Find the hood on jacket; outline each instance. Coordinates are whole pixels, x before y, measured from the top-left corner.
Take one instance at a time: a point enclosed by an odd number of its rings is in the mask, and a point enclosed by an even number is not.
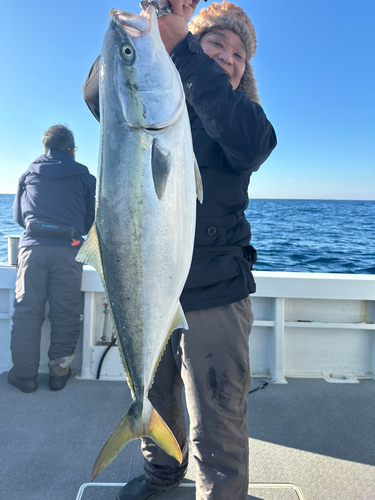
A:
[[[29,167],[27,173],[35,174],[52,178],[63,178],[82,175],[89,172],[87,167],[75,161],[70,153],[53,150],[49,150],[49,151],[36,159]]]

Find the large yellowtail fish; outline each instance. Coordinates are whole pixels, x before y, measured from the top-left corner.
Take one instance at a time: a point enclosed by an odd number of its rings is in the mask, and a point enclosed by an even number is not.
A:
[[[147,397],[159,362],[171,332],[177,328],[189,329],[179,300],[190,268],[195,231],[196,197],[202,198],[201,178],[194,157],[190,127],[181,80],[161,40],[154,8],[149,5],[142,16],[112,9],[102,48],[100,68],[100,95],[101,137],[95,222],[76,259],[94,266],[101,277],[110,308],[121,357],[134,401],[103,447],[93,467],[92,478],[96,477],[117,455],[128,441],[147,435],[166,452],[181,462],[181,450],[172,432],[151,404]]]

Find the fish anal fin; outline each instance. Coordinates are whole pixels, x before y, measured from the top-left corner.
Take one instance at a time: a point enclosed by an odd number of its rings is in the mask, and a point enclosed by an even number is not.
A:
[[[104,284],[104,274],[100,246],[99,236],[95,222],[94,222],[91,228],[85,241],[77,254],[76,259],[79,262],[83,262],[90,265],[95,268]]]
[[[170,334],[175,330],[179,328],[183,328],[187,331],[189,329],[187,321],[184,312],[180,303],[179,301],[176,313],[174,317],[170,326],[169,334]]]
[[[152,406],[150,421],[148,429],[147,436],[152,439],[155,443],[169,455],[173,457],[180,463],[182,462],[182,456],[180,447],[175,437],[170,429],[162,418]]]
[[[171,154],[169,150],[164,148],[158,140],[154,138],[152,145],[151,156],[152,172],[155,190],[155,191],[160,201],[164,194],[166,187],[168,179],[169,174],[171,169]]]
[[[179,301],[177,307],[174,317],[167,328],[166,327],[165,334],[165,342],[162,348],[159,353],[159,355],[156,359],[154,367],[149,379],[149,384],[145,384],[147,392],[152,385],[157,368],[159,364],[168,342],[168,340],[173,331],[179,328],[184,328],[182,329],[188,330],[189,329],[187,321],[183,310]]]
[[[193,152],[194,160],[194,167],[195,179],[196,191],[197,197],[201,204],[203,203],[203,185],[202,181],[199,167],[194,153]]]

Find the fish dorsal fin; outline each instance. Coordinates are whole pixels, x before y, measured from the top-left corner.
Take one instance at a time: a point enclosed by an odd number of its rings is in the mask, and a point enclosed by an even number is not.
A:
[[[95,222],[94,222],[83,245],[76,256],[76,261],[87,263],[96,269],[100,277],[107,297],[108,297],[104,275],[100,246],[99,236]],[[134,398],[134,389],[130,373],[125,358],[121,349],[119,349],[120,357],[122,363],[126,373],[128,385]],[[108,306],[111,314],[113,327],[113,334],[118,339],[119,337],[111,306]]]
[[[174,317],[170,326],[170,334],[176,329],[181,328],[185,328],[183,329],[188,330],[188,325],[184,312],[180,303],[179,301],[176,313]]]
[[[196,191],[197,197],[201,204],[203,203],[203,185],[199,168],[196,158],[194,153],[193,152],[194,162],[195,182],[196,187]]]
[[[104,284],[104,274],[101,255],[99,237],[97,230],[96,224],[94,222],[91,228],[85,241],[77,254],[76,259],[78,262],[82,262],[90,265],[95,268]]]
[[[152,144],[151,157],[153,179],[156,193],[160,201],[163,196],[166,186],[168,178],[171,168],[171,154],[169,150],[162,147],[161,143],[155,138]]]

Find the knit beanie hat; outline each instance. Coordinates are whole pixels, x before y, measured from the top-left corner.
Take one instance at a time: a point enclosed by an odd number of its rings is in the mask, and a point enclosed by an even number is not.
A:
[[[188,26],[190,31],[199,41],[204,34],[218,30],[231,30],[239,36],[245,45],[246,51],[246,58],[244,74],[240,82],[238,89],[246,93],[251,100],[260,104],[252,65],[250,64],[250,60],[255,54],[257,44],[255,31],[252,23],[247,15],[242,8],[233,3],[224,0],[220,3],[215,2],[206,8],[201,9],[197,15],[192,19]]]

